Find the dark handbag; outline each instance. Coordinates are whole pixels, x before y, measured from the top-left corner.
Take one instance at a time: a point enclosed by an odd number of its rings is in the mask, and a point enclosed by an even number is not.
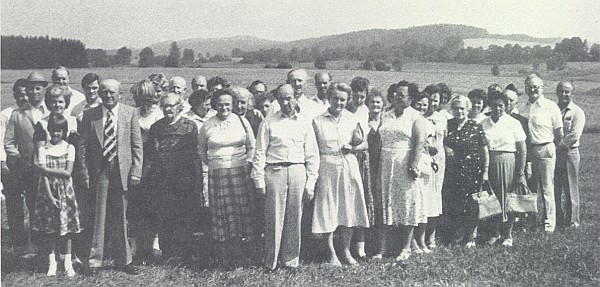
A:
[[[476,210],[479,219],[486,219],[495,215],[501,214],[502,211],[500,203],[493,191],[489,182],[490,181],[484,181],[481,187],[479,192],[472,194],[472,198],[474,202],[474,207]]]
[[[517,184],[512,192],[507,193],[506,210],[509,213],[537,213],[537,193],[533,193],[526,184],[522,183]]]

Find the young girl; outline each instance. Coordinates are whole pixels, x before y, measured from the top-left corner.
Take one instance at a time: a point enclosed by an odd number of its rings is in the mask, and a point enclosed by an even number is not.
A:
[[[66,118],[59,114],[53,114],[49,117],[47,128],[50,138],[49,142],[40,147],[35,159],[35,164],[40,173],[39,192],[40,200],[36,201],[33,217],[33,229],[48,235],[47,249],[49,256],[48,260],[49,264],[47,276],[56,276],[57,266],[55,252],[58,243],[64,244],[64,251],[65,257],[64,261],[65,273],[69,277],[76,275],[72,265],[71,254],[71,234],[80,232],[79,212],[73,188],[71,175],[75,153],[75,149],[73,145],[67,143],[68,124]]]

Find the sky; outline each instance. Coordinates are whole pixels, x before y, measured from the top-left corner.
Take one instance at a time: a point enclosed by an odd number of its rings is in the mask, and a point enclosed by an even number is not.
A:
[[[140,48],[159,42],[197,38],[215,38],[248,35],[271,40],[288,41],[370,29],[395,29],[443,23],[468,25],[486,29],[491,34],[525,34],[536,37],[580,37],[592,43],[600,43],[600,0],[576,0],[568,1],[546,0],[481,0],[477,1],[435,0],[402,1],[398,0],[320,0],[295,1],[281,0],[252,1],[248,0],[165,0],[161,1],[153,0],[107,0],[103,1],[91,0],[1,0],[0,5],[0,30],[2,35],[44,36],[79,39],[89,48],[116,49],[121,47]]]

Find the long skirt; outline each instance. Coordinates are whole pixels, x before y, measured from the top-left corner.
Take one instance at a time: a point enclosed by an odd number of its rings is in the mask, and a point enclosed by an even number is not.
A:
[[[433,161],[432,157],[427,154],[423,154],[421,158],[421,163],[418,169],[421,171],[423,202],[423,206],[426,217],[437,217],[442,214],[442,203],[441,192],[438,194],[437,179],[436,173],[433,169],[431,165]]]
[[[408,173],[410,149],[402,149],[382,148],[381,166],[382,194],[386,203],[384,211],[384,225],[395,225],[416,226],[420,223],[427,223],[427,217],[425,213],[423,205],[422,178],[412,179]]]
[[[369,227],[365,202],[362,180],[361,181],[357,160],[354,154],[338,155],[322,155],[320,159],[319,177],[316,183],[315,191],[312,230],[313,233],[329,233],[335,231],[338,226],[355,227]]]
[[[489,180],[495,194],[501,204],[502,210],[502,219],[505,223],[508,219],[506,209],[507,193],[513,191],[514,178],[515,174],[515,153],[505,152],[498,152],[490,151]]]
[[[249,175],[249,169],[245,166],[238,167],[217,169],[209,169],[208,178],[209,197],[213,239],[220,242],[230,239],[243,238],[250,240],[255,237],[254,230],[254,214],[253,210],[254,196],[252,191],[253,185]]]
[[[371,175],[372,173],[370,169],[370,155],[368,151],[364,151],[356,153],[359,169],[360,175],[363,183],[364,193],[365,202],[367,210],[367,214],[370,226],[375,226],[375,208],[374,203],[373,184]]]

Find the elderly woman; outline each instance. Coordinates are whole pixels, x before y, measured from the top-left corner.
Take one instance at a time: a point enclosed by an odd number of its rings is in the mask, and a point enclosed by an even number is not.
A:
[[[168,257],[173,256],[178,245],[176,239],[183,242],[190,239],[191,231],[190,227],[191,215],[196,214],[195,210],[199,208],[192,199],[197,183],[196,178],[198,174],[196,170],[198,131],[195,123],[187,118],[182,117],[182,98],[178,94],[169,93],[161,99],[160,105],[165,117],[153,124],[148,133],[148,140],[145,160],[148,166],[148,186],[153,209],[158,215],[158,231],[163,252]],[[190,255],[189,251],[181,254]]]
[[[466,248],[475,248],[474,233],[479,220],[471,207],[471,195],[479,191],[483,181],[488,180],[488,143],[481,125],[468,118],[467,114],[471,109],[471,101],[467,97],[460,95],[453,98],[450,102],[454,118],[448,121],[448,133],[444,141],[447,157],[443,199],[444,213],[450,221],[450,229],[457,233],[453,241],[458,242],[466,235]]]
[[[429,100],[429,107],[427,111],[424,115],[428,122],[428,126],[433,126],[434,133],[428,136],[426,147],[434,162],[437,166],[437,170],[431,179],[431,183],[434,188],[434,191],[437,207],[438,216],[429,216],[425,239],[427,247],[431,249],[437,247],[436,240],[436,233],[439,217],[442,212],[442,188],[444,179],[446,158],[443,141],[446,135],[447,129],[447,119],[441,111],[441,100],[440,91],[434,84],[426,87],[423,91],[426,96]]]
[[[356,77],[351,82],[350,86],[352,91],[351,100],[346,106],[347,110],[353,113],[359,122],[359,128],[363,138],[368,132],[369,108],[367,107],[366,100],[369,95],[369,80],[362,77]],[[373,197],[371,189],[371,180],[369,164],[369,155],[368,150],[362,150],[355,153],[358,160],[359,168],[365,194],[365,198],[370,225],[373,225],[374,214],[373,207]],[[356,253],[359,258],[365,258],[365,233],[363,228],[356,228],[355,233],[356,237],[355,242]]]
[[[487,94],[484,90],[480,89],[472,89],[467,95],[472,104],[468,114],[469,119],[471,119],[477,123],[481,123],[486,117],[484,113],[487,107],[486,105],[487,101]]]
[[[412,99],[409,93],[409,83],[401,80],[394,102],[393,109],[383,115],[382,124],[379,130],[381,136],[382,148],[381,167],[382,195],[386,204],[383,211],[384,225],[399,225],[403,227],[400,242],[402,250],[396,261],[406,261],[411,255],[411,243],[415,226],[427,222],[427,218],[423,209],[423,199],[421,190],[419,165],[425,141],[425,119],[414,109],[410,105]]]
[[[253,96],[246,88],[235,87],[231,89],[234,91],[237,103],[237,104],[234,108],[234,113],[246,118],[250,124],[253,131],[255,138],[260,124],[264,117],[260,111],[254,109],[252,102]]]
[[[252,240],[255,236],[254,231],[253,206],[254,200],[253,185],[249,174],[255,147],[255,138],[249,122],[245,118],[231,112],[237,104],[234,90],[227,88],[216,91],[211,98],[211,107],[216,110],[217,114],[206,121],[200,130],[199,153],[203,163],[208,165],[209,169],[208,178],[209,198],[212,227],[212,238],[220,244],[221,257],[228,261],[227,250],[239,247],[241,239]]]
[[[338,230],[341,240],[341,257],[344,263],[351,265],[358,264],[351,254],[349,250],[353,232],[353,227],[369,227],[367,211],[365,204],[364,191],[356,155],[357,151],[364,151],[367,147],[366,140],[356,138],[355,132],[359,125],[359,120],[345,109],[347,103],[352,93],[351,87],[342,83],[332,83],[328,89],[327,94],[330,105],[326,112],[316,117],[313,121],[313,127],[315,132],[320,155],[320,162],[319,175],[316,185],[314,199],[314,208],[312,226],[312,232],[326,235],[329,255],[329,264],[340,265],[333,243],[333,232]]]
[[[152,185],[147,181],[150,177],[147,175],[149,164],[145,160],[143,169],[142,180],[140,191],[131,195],[127,213],[128,217],[132,224],[132,235],[134,235],[132,242],[133,253],[136,254],[136,258],[141,260],[151,252],[155,256],[159,256],[161,253],[158,241],[157,230],[155,224],[157,221],[155,210],[151,208],[149,189]],[[161,77],[157,74],[155,77],[151,76],[158,83],[155,83],[150,80],[143,80],[133,85],[130,90],[133,99],[137,107],[136,111],[138,115],[144,149],[144,159],[149,156],[148,152],[151,148],[148,135],[150,129],[152,125],[163,117],[163,113],[158,104],[161,93],[160,82]]]
[[[380,176],[381,172],[380,162],[381,156],[381,137],[379,132],[382,122],[381,118],[386,104],[385,97],[379,92],[374,90],[369,93],[366,101],[369,109],[368,128],[367,140],[368,144],[369,164],[370,179],[371,183],[369,187],[372,195],[371,207],[367,200],[367,210],[372,210],[372,214],[370,221],[371,226],[375,227],[377,238],[375,253],[372,258],[376,260],[381,260],[386,252],[386,231],[384,223],[383,210],[385,206],[385,202],[382,196],[381,184],[381,180]]]
[[[507,193],[512,191],[517,184],[525,184],[525,179],[524,172],[526,160],[526,136],[519,121],[510,116],[506,111],[509,104],[509,98],[508,94],[513,91],[506,91],[502,93],[498,92],[491,92],[489,101],[492,114],[481,122],[489,147],[489,153],[490,157],[489,164],[489,178],[491,186],[500,201],[502,209],[502,213],[501,218],[496,218],[494,225],[492,237],[488,240],[488,244],[493,245],[499,238],[504,238],[502,245],[508,247],[512,246],[512,230],[515,219],[515,215],[506,213],[506,201]],[[500,230],[501,221],[503,226],[501,235]]]

